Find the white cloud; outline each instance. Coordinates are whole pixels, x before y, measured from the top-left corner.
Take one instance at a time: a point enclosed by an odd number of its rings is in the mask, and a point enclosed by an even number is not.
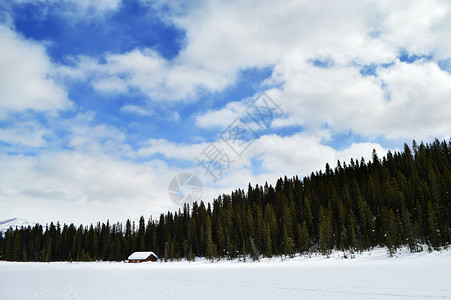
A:
[[[89,11],[90,10],[94,10],[102,12],[109,11],[113,11],[119,8],[121,1],[123,0],[98,0],[94,1],[88,0],[66,0],[66,2],[72,3],[78,7],[80,11],[85,13]]]
[[[21,112],[27,110],[54,112],[70,108],[72,104],[68,99],[66,90],[52,78],[54,67],[46,54],[46,49],[41,45],[36,42],[27,40],[22,37],[7,27],[0,25],[0,42],[2,46],[0,50],[0,118],[6,118],[10,113]]]
[[[79,67],[86,74],[91,74],[94,89],[101,93],[110,94],[119,94],[128,93],[137,90],[144,94],[152,100],[157,101],[176,101],[194,98],[202,91],[214,92],[222,89],[233,81],[233,76],[226,73],[219,73],[206,69],[201,66],[190,65],[167,61],[154,51],[147,49],[142,50],[136,50],[123,54],[111,54],[106,56],[106,63],[98,63],[88,58],[81,57]],[[83,78],[79,71],[61,70],[65,73],[76,78]]]
[[[66,131],[67,137],[64,141],[65,145],[66,146],[78,152],[98,156],[105,154],[129,157],[132,153],[131,147],[125,141],[126,137],[125,133],[114,126],[102,123],[98,124],[94,123],[96,114],[90,111],[83,113],[79,113],[75,117],[63,120],[56,121],[54,125],[56,129],[62,129]]]
[[[354,143],[349,147],[340,150],[336,150],[330,146],[324,145],[325,139],[327,132],[321,134],[311,133],[304,133],[296,134],[292,136],[282,137],[275,135],[269,135],[263,136],[256,141],[245,155],[249,158],[256,158],[260,160],[263,173],[278,174],[278,177],[286,176],[306,176],[313,172],[324,169],[327,162],[331,167],[335,167],[337,160],[349,162],[351,158],[358,159],[364,157],[366,161],[371,159],[372,150],[375,149],[382,158],[388,151],[376,143]],[[265,177],[260,175],[260,178]]]
[[[386,88],[391,96],[390,101],[388,102],[384,112],[376,116],[380,118],[376,124],[381,128],[379,131],[389,138],[419,138],[430,139],[435,137],[440,138],[448,138],[450,133],[451,123],[451,81],[451,74],[440,70],[436,63],[427,63],[419,62],[413,64],[399,63],[392,68],[381,71],[380,77],[386,84]]]
[[[108,77],[104,77],[93,82],[93,88],[96,90],[106,94],[111,94],[111,95],[127,93],[128,91],[128,87],[124,80],[115,75]]]
[[[375,142],[352,143],[349,147],[337,150],[325,143],[336,132],[353,132],[371,141],[376,137],[398,140],[440,138],[449,138],[451,124],[451,74],[440,69],[436,61],[451,58],[450,2],[437,0],[391,1],[287,1],[282,2],[266,1],[206,1],[188,5],[176,5],[176,13],[165,17],[186,33],[183,48],[175,58],[168,60],[154,50],[142,48],[122,53],[106,53],[103,58],[77,57],[74,68],[53,65],[42,45],[25,39],[4,26],[0,26],[0,100],[0,119],[12,113],[28,110],[55,112],[71,107],[64,88],[54,79],[54,75],[90,82],[97,92],[107,95],[142,93],[150,100],[142,105],[124,104],[120,111],[146,116],[154,114],[150,103],[155,102],[198,100],[199,94],[220,92],[235,82],[237,73],[248,68],[274,67],[273,75],[263,84],[278,86],[267,91],[271,98],[282,106],[287,116],[274,120],[273,126],[301,125],[304,131],[290,136],[265,135],[259,138],[240,158],[233,157],[234,163],[215,184],[200,166],[195,169],[209,189],[205,194],[205,200],[236,188],[244,188],[248,182],[263,184],[265,180],[272,184],[279,176],[306,175],[323,168],[327,162],[333,167],[337,159],[348,161],[353,158],[370,160],[373,147],[382,157],[387,150]],[[124,157],[141,161],[156,154],[163,154],[165,158],[193,162],[210,143],[177,143],[153,137],[135,151],[128,145],[126,133],[110,125],[95,123],[95,114],[88,112],[65,121],[55,121],[54,127],[66,129],[65,145],[70,151],[51,151],[31,157],[0,154],[0,213],[23,217],[20,210],[38,211],[44,215],[50,211],[62,217],[97,220],[103,216],[112,218],[145,213],[159,213],[167,208],[174,208],[167,195],[167,185],[174,174],[193,168],[171,168],[157,159],[145,164],[126,161]],[[42,147],[49,132],[34,123],[19,123],[0,130],[0,140],[28,147]],[[245,100],[230,102],[220,109],[196,113],[196,126],[203,128],[223,128],[231,123],[245,108]],[[120,1],[78,2],[75,15],[106,13],[118,9]],[[408,64],[397,59],[400,51],[432,57]],[[377,76],[363,76],[359,71],[365,65],[373,65]],[[327,59],[331,62],[325,69],[312,65],[314,59]],[[168,118],[177,122],[181,117],[178,112],[166,110]],[[252,162],[261,163],[261,168],[253,169]]]
[[[136,154],[140,157],[148,157],[155,154],[162,154],[168,158],[173,158],[185,160],[190,161],[194,161],[196,156],[200,154],[208,145],[208,143],[188,144],[171,142],[164,139],[151,139],[141,144],[141,147],[137,150]]]
[[[195,121],[196,126],[204,128],[218,128],[223,129],[230,125],[236,118],[242,114],[246,107],[245,101],[238,102],[228,102],[224,108],[217,110],[211,110],[204,113],[196,116]]]
[[[335,61],[348,62],[352,60],[367,61],[387,62],[395,56],[395,50],[378,40],[367,36],[372,24],[365,19],[369,14],[366,7],[356,0],[346,4],[350,10],[332,1],[320,7],[305,3],[288,1],[283,4],[266,1],[257,3],[237,1],[225,2],[210,1],[199,4],[180,17],[178,13],[173,19],[174,24],[186,32],[186,46],[174,60],[168,61],[152,50],[146,49],[136,50],[123,54],[107,55],[105,65],[97,64],[98,79],[93,86],[101,92],[125,92],[125,88],[139,90],[154,100],[183,100],[197,96],[200,90],[211,92],[220,91],[235,81],[237,72],[243,69],[265,67],[276,64],[292,53],[300,53],[306,60],[317,56],[333,54]],[[360,13],[355,13],[356,8]]]
[[[449,104],[444,101],[448,96],[448,75],[436,67],[437,60],[451,58],[451,47],[449,43],[451,6],[447,2],[436,0],[426,4],[422,1],[395,3],[388,1],[373,3],[349,0],[344,2],[326,1],[314,3],[303,1],[286,1],[282,3],[270,1],[227,1],[209,1],[183,7],[177,6],[171,22],[186,32],[185,46],[173,60],[166,60],[153,50],[141,49],[122,54],[108,54],[104,64],[94,62],[80,67],[95,73],[94,88],[102,93],[128,93],[137,89],[152,100],[178,100],[195,99],[202,91],[218,92],[235,81],[237,72],[244,69],[274,66],[272,78],[266,83],[278,83],[281,87],[280,92],[274,91],[274,97],[282,103],[289,114],[287,119],[276,121],[278,126],[294,124],[310,127],[326,124],[335,132],[351,130],[364,136],[382,136],[394,139],[411,138],[414,132],[419,139],[448,135],[449,123],[442,117],[449,112]],[[198,114],[195,124],[200,127],[223,127],[230,123],[241,102],[231,102],[222,109]],[[434,58],[429,62],[419,61],[410,67],[396,59],[401,50],[411,54],[430,55]],[[378,76],[361,76],[360,67],[371,64],[376,67]],[[333,63],[329,68],[319,68],[312,65],[311,60],[327,58]],[[429,122],[427,118],[420,118],[425,106],[435,115],[439,115],[439,122]],[[434,84],[422,84],[417,81],[421,78],[433,78]],[[407,122],[396,115],[401,111],[409,113]],[[379,64],[395,62],[394,66],[384,69]],[[403,96],[408,94],[407,89],[412,91],[408,100]],[[418,79],[407,78],[415,73]],[[390,102],[385,98],[390,93]]]
[[[130,149],[128,154],[141,159],[153,154],[163,154],[169,159],[179,159],[193,162],[189,168],[172,168],[160,160],[153,160],[143,163],[124,160],[121,152],[108,152],[106,146],[98,150],[95,145],[104,145],[104,140],[114,139],[112,149],[125,145],[120,138],[112,139],[120,133],[104,126],[89,126],[90,120],[94,117],[92,113],[80,114],[69,122],[73,128],[69,128],[73,150],[63,150],[47,151],[35,156],[0,154],[0,218],[19,216],[30,220],[44,222],[49,214],[54,221],[59,220],[66,222],[93,222],[108,218],[112,221],[122,221],[128,217],[135,217],[142,214],[157,217],[162,211],[178,209],[168,197],[168,185],[173,176],[184,171],[196,173],[201,179],[205,186],[203,201],[210,201],[222,193],[228,193],[237,188],[245,188],[248,182],[255,184],[273,183],[281,176],[308,175],[313,171],[323,169],[327,161],[333,166],[337,159],[346,160],[353,157],[370,159],[372,149],[376,148],[381,157],[386,152],[379,145],[368,143],[354,144],[349,148],[339,151],[322,144],[325,133],[319,137],[304,133],[286,137],[271,135],[261,137],[245,152],[242,158],[235,156],[225,145],[218,142],[217,146],[230,154],[233,161],[229,170],[225,170],[222,177],[215,183],[200,165],[196,167],[195,156],[199,157],[209,143],[187,144],[174,143],[166,140],[149,140],[134,155]],[[261,161],[261,171],[254,173],[251,164],[251,159]],[[75,143],[81,139],[85,139],[81,146]]]
[[[127,113],[135,114],[143,116],[151,116],[155,114],[155,111],[154,111],[150,109],[146,109],[141,106],[135,105],[123,105],[120,110]]]
[[[283,108],[287,113],[287,118],[275,120],[274,126],[298,125],[318,127],[322,124],[326,124],[336,132],[351,130],[355,133],[369,137],[383,136],[389,139],[405,140],[414,138],[427,140],[435,137],[444,138],[449,135],[451,108],[451,75],[438,67],[436,63],[421,60],[410,64],[396,61],[394,65],[388,68],[377,68],[378,76],[362,76],[356,68],[338,66],[327,69],[318,68],[311,65],[298,64],[300,69],[279,71],[285,84],[281,90],[275,89],[269,92],[274,99],[281,103]],[[293,69],[290,64],[287,68]]]
[[[205,194],[213,198],[217,196],[218,191],[227,192],[237,188],[243,188],[249,182],[263,184],[266,180],[270,183],[283,176],[306,176],[313,172],[323,169],[328,162],[333,168],[338,160],[349,163],[350,159],[360,159],[364,157],[366,161],[371,160],[372,149],[376,149],[380,157],[384,156],[388,150],[376,143],[352,143],[349,147],[339,150],[335,150],[331,146],[323,145],[328,135],[327,131],[320,134],[312,133],[302,133],[291,136],[283,137],[275,135],[268,135],[258,138],[239,158],[223,141],[215,141],[214,145],[228,155],[231,161],[230,169],[224,170],[222,175],[217,171],[211,170],[218,178],[217,182],[202,166],[197,164],[195,158],[206,159],[201,153],[210,145],[209,143],[189,144],[174,143],[166,140],[150,140],[138,151],[138,155],[145,157],[154,154],[161,154],[170,159],[182,159],[186,161],[191,161],[193,165],[197,165],[194,171],[191,167],[188,171],[195,172],[212,191]],[[252,164],[253,160],[261,163],[261,170],[254,172]],[[204,198],[210,201],[211,198]]]
[[[175,122],[179,122],[181,117],[180,118],[180,114],[176,111],[175,111],[171,113],[169,119],[171,121]]]
[[[148,216],[152,214],[157,215],[162,211],[176,208],[167,195],[167,186],[175,171],[170,170],[164,163],[157,161],[140,164],[122,161],[110,156],[98,156],[86,155],[80,152],[63,151],[48,153],[35,157],[0,155],[0,195],[2,199],[0,203],[0,218],[18,215],[33,221],[47,222],[49,214],[53,221],[76,222],[94,222],[102,220],[121,221],[128,217],[136,217],[142,214]]]
[[[446,37],[451,35],[450,17],[451,9],[449,1],[440,0],[436,0],[425,2],[420,0],[414,1],[394,1],[384,0],[379,2],[380,12],[382,20],[380,28],[381,39],[398,47],[406,50],[411,54],[434,54],[438,59],[445,58],[451,57],[451,41]]]
[[[252,150],[260,152],[258,156],[262,161],[263,168],[271,172],[280,172],[280,176],[287,175],[308,175],[313,171],[323,168],[326,163],[335,161],[335,151],[332,147],[321,145],[321,138],[301,134],[288,137],[282,137],[275,135],[264,136],[259,139]]]
[[[342,150],[337,152],[335,156],[336,160],[340,160],[341,163],[346,162],[347,164],[350,162],[351,158],[355,160],[357,159],[360,161],[362,157],[368,162],[372,160],[372,149],[376,150],[376,152],[379,158],[386,156],[388,149],[383,148],[382,146],[376,143],[362,142],[364,143],[352,143],[351,146]],[[335,167],[336,166],[330,163],[331,167]]]
[[[19,121],[6,128],[0,128],[0,141],[16,146],[35,147],[44,147],[47,143],[44,137],[52,135],[52,132],[44,127],[38,123],[33,121]]]

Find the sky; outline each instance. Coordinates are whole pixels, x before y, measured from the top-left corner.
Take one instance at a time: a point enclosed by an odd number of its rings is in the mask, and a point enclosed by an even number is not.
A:
[[[313,1],[242,1],[79,0],[14,0],[0,2],[0,220],[17,217],[44,224],[57,221],[69,223],[113,222],[152,216],[179,209],[168,192],[172,180],[183,178],[178,174],[189,173],[203,186],[198,200],[210,201],[219,195],[252,185],[274,184],[279,177],[305,176],[325,168],[326,162],[335,167],[338,160],[349,163],[351,158],[370,160],[374,148],[381,158],[388,150],[399,151],[405,143],[450,139],[451,133],[451,3],[447,0]]]

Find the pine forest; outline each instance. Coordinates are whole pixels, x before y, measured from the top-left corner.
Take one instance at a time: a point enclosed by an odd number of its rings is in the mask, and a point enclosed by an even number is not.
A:
[[[257,260],[263,257],[305,255],[320,253],[326,256],[335,250],[340,250],[352,257],[353,253],[384,245],[390,254],[394,254],[399,247],[407,247],[413,252],[423,250],[426,246],[430,251],[449,246],[451,238],[451,142],[436,140],[430,144],[413,142],[410,148],[406,143],[402,152],[389,152],[381,159],[374,150],[371,161],[353,160],[347,163],[338,161],[334,168],[327,164],[324,170],[313,173],[302,179],[285,177],[278,180],[275,185],[251,186],[222,195],[213,201],[187,204],[176,212],[167,212],[156,219],[141,217],[137,223],[128,220],[125,224],[109,222],[78,226],[56,223],[8,229],[0,238],[0,259],[11,261],[92,261],[96,260],[117,261],[125,260],[133,251],[153,251],[164,261],[181,259],[194,260],[200,257],[211,259],[250,259]]]

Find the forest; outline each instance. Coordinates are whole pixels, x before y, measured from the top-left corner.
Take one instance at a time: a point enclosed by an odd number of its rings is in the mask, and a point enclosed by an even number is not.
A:
[[[141,217],[138,223],[129,220],[124,224],[110,222],[76,226],[72,224],[54,223],[9,229],[0,236],[0,259],[10,261],[124,261],[133,251],[153,251],[164,261],[181,259],[194,260],[200,257],[211,259],[257,259],[276,256],[291,257],[297,254],[306,255],[317,253],[327,256],[334,250],[340,250],[351,257],[357,251],[367,250],[377,246],[385,246],[392,256],[399,247],[407,246],[412,252],[421,251],[426,247],[430,251],[448,247],[451,239],[451,142],[437,140],[429,144],[413,142],[410,148],[406,143],[402,152],[389,152],[381,159],[374,150],[370,161],[352,159],[347,163],[338,161],[333,169],[328,163],[325,168],[301,179],[296,176],[280,178],[274,185],[250,186],[222,195],[210,202],[193,203],[173,212],[162,214],[156,219]]]

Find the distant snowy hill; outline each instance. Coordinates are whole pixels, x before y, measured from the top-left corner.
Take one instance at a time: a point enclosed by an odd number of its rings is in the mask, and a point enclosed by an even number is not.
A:
[[[15,229],[16,227],[20,228],[21,226],[25,226],[32,225],[27,220],[19,218],[12,218],[14,219],[9,219],[1,221],[0,222],[0,232],[4,232],[3,233],[7,231],[7,229],[11,227]]]

